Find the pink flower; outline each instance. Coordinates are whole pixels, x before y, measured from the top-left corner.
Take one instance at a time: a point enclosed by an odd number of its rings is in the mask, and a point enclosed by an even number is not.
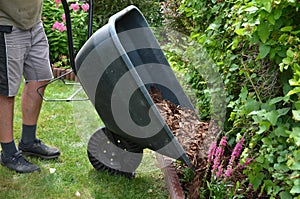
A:
[[[208,154],[208,157],[207,158],[209,163],[212,162],[213,162],[214,155],[217,147],[217,142],[213,142],[210,146]]]
[[[214,162],[212,167],[212,171],[213,173],[218,169],[220,172],[220,168],[221,160],[223,156],[224,152],[224,148],[226,147],[227,143],[227,137],[225,136],[223,136],[220,142],[218,147],[216,148],[214,158],[215,156]]]
[[[237,143],[234,148],[226,170],[225,172],[225,176],[228,177],[230,177],[232,173],[234,164],[236,159],[238,159],[242,151],[244,140],[245,140],[243,136]]]
[[[217,170],[216,175],[217,178],[222,176],[224,168],[223,170],[223,168],[221,164],[218,168],[218,172]]]
[[[85,13],[86,12],[89,10],[89,4],[87,3],[83,4],[82,3],[81,7]]]
[[[54,31],[56,29],[61,32],[65,31],[67,29],[63,23],[61,21],[61,23],[57,21],[53,24],[52,29]]]
[[[80,10],[80,8],[77,2],[75,3],[74,3],[70,5],[70,9],[73,9],[75,13],[76,12]]]
[[[61,0],[55,0],[56,6],[56,8],[58,8],[60,3],[61,3]]]
[[[66,17],[65,14],[62,14],[62,19],[64,23],[66,21]]]

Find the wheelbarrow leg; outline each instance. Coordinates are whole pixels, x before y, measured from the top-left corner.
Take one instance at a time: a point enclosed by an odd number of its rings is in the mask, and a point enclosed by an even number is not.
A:
[[[132,179],[135,175],[135,171],[141,162],[143,154],[143,149],[137,145],[109,131],[106,127],[102,127],[97,130],[91,137],[89,141],[87,151],[89,160],[95,169],[99,171],[107,171],[114,174],[119,174]]]

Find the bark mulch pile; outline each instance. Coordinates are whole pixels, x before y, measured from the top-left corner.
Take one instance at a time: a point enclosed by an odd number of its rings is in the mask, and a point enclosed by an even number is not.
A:
[[[194,174],[194,178],[191,183],[183,184],[183,188],[188,192],[191,198],[199,198],[198,190],[201,185],[203,177],[204,172],[206,169],[206,157],[209,146],[208,144],[203,144],[210,140],[212,140],[215,138],[209,137],[209,123],[205,122],[200,122],[197,115],[195,111],[188,108],[179,106],[167,100],[163,99],[161,92],[155,87],[151,87],[151,91],[149,93],[160,113],[174,135],[185,150],[195,170]],[[185,165],[177,165],[177,170],[179,177],[182,175],[181,170]]]
[[[210,179],[210,172],[206,172],[208,168],[207,159],[207,153],[212,142],[216,141],[216,136],[220,130],[217,126],[211,123],[199,121],[197,114],[195,111],[185,107],[179,106],[163,98],[161,92],[155,87],[151,87],[149,93],[161,115],[179,142],[185,150],[194,168],[193,177],[190,181],[182,181],[182,188],[187,193],[186,198],[193,199],[199,198],[200,195],[199,190],[200,187],[206,187],[204,178]],[[174,162],[179,179],[184,179],[184,170],[187,169],[187,166],[179,163]],[[241,172],[236,172],[234,180],[232,178],[233,183],[240,181],[246,177]],[[227,154],[223,155],[225,160],[230,158],[230,153],[231,149],[227,149]],[[257,198],[257,193],[252,192],[247,198]]]

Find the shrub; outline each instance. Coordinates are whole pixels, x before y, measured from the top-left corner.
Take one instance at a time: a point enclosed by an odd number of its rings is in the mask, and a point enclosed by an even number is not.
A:
[[[226,129],[229,140],[234,140],[237,133],[248,134],[247,138],[246,155],[253,158],[253,163],[249,165],[246,171],[248,178],[254,189],[266,194],[271,198],[279,197],[284,198],[293,198],[300,194],[299,171],[300,130],[299,126],[300,114],[300,72],[299,39],[300,35],[299,12],[300,5],[298,1],[275,1],[271,0],[263,1],[258,0],[250,1],[240,1],[206,0],[202,1],[192,0],[183,0],[178,9],[172,9],[182,17],[188,18],[180,21],[192,21],[186,29],[191,31],[190,38],[200,43],[207,51],[212,60],[217,64],[225,85],[227,93],[227,105]],[[195,76],[193,84],[203,81],[198,73],[190,73]],[[169,2],[179,2],[173,0]]]

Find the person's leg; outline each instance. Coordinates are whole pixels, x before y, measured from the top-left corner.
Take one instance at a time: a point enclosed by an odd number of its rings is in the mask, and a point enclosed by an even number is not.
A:
[[[0,142],[3,143],[7,143],[13,141],[13,119],[14,101],[14,97],[0,96],[0,102],[1,106],[0,111]]]
[[[25,83],[22,93],[22,104],[21,102],[22,108],[22,118],[23,124],[28,125],[36,125],[37,123],[42,104],[42,99],[40,95],[38,94],[37,89],[41,86],[48,82],[47,81],[43,81],[39,82],[35,81],[32,81]],[[45,88],[39,90],[42,92],[43,95],[44,89]]]
[[[39,95],[37,91],[38,88],[48,82],[53,76],[50,64],[49,57],[48,44],[46,36],[43,29],[42,22],[34,26],[30,32],[31,34],[31,47],[25,59],[24,70],[23,74],[26,81],[22,94],[22,112],[23,116],[22,120],[23,122],[21,139],[19,143],[19,148],[23,153],[25,155],[31,155],[47,159],[55,158],[59,156],[60,152],[57,148],[49,147],[42,143],[36,136],[37,124],[43,100]],[[40,90],[43,95],[44,89],[40,89]]]
[[[0,102],[1,106],[0,111],[0,143],[2,151],[1,150],[0,161],[1,165],[20,173],[28,173],[41,170],[38,166],[33,164],[29,162],[23,157],[21,152],[17,148],[14,139],[13,131],[14,101],[15,97],[18,92],[21,80],[22,68],[22,55],[25,51],[25,44],[20,40],[22,40],[17,31],[11,27],[7,26],[0,26],[0,95]],[[26,37],[26,34],[22,33],[21,35]]]
[[[0,102],[1,106],[0,113],[0,139],[1,147],[3,151],[3,156],[8,157],[14,154],[18,151],[15,144],[13,134],[13,122],[14,102],[14,97],[0,96]]]
[[[29,145],[33,144],[36,139],[36,130],[38,119],[40,112],[42,104],[42,99],[37,92],[38,88],[46,83],[46,81],[39,82],[35,81],[33,81],[25,83],[22,93],[22,99],[21,103],[22,109],[22,142],[27,145],[29,144]],[[43,95],[44,92],[44,88],[40,89],[40,90]]]
[[[42,143],[41,140],[37,139],[36,132],[38,119],[42,105],[42,97],[38,94],[37,90],[40,86],[44,85],[47,81],[37,82],[39,81],[31,81],[26,83],[25,84],[22,93],[22,123],[23,121],[22,130],[22,134],[21,139],[19,143],[19,148],[23,153],[25,155],[30,155],[40,157],[45,159],[49,159],[56,158],[60,155],[60,151],[57,148],[49,147]],[[44,88],[40,90],[43,95],[44,92]]]

